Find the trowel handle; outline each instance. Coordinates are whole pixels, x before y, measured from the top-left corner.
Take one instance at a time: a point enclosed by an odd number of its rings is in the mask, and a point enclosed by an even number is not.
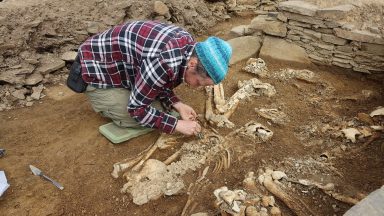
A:
[[[61,184],[52,179],[45,175],[41,175],[42,177],[51,182],[58,188],[61,190],[65,189],[64,188]]]

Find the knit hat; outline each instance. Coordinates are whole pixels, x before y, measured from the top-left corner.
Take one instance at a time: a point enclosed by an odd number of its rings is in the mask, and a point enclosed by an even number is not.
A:
[[[227,74],[229,61],[231,57],[232,53],[232,49],[230,45],[225,41],[217,37],[209,37],[208,39],[202,42],[198,42],[195,47],[197,55],[200,61],[208,73],[210,77],[214,82],[216,84],[220,83],[224,78]]]

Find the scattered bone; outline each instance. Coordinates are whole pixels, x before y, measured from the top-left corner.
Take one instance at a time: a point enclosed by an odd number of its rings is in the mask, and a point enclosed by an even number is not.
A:
[[[294,78],[296,79],[310,83],[314,83],[317,81],[313,79],[315,78],[315,76],[314,72],[305,69],[303,70],[286,69],[282,69],[279,73],[278,75],[280,79],[285,80]]]
[[[342,202],[343,202],[354,205],[358,203],[359,201],[360,200],[341,194],[334,191],[335,187],[333,183],[329,183],[325,185],[312,181],[304,179],[302,179],[298,181],[290,181],[292,182],[301,184],[305,186],[314,186],[320,189],[326,194],[333,198]]]
[[[273,132],[265,126],[262,125],[262,124],[252,121],[248,123],[239,131],[240,133],[241,134],[247,136],[253,139],[259,139],[264,142],[269,140],[272,138],[273,134]]]
[[[246,209],[245,215],[248,216],[260,216],[260,214],[257,210],[256,207],[252,206],[248,206]]]
[[[232,191],[228,189],[228,188],[224,186],[214,191],[214,194],[216,198],[216,205],[223,211],[232,215],[238,215],[238,213],[240,213],[242,209],[245,211],[245,208],[242,208],[241,205],[245,200],[247,193],[242,190],[238,190]]]
[[[276,90],[275,89],[271,84],[262,82],[256,78],[254,78],[249,80],[243,81],[239,81],[238,85],[239,89],[232,95],[225,105],[220,107],[220,109],[218,109],[220,113],[226,113],[227,111],[232,109],[232,107],[237,105],[240,101],[250,97],[253,96],[265,96],[270,97],[276,94]]]
[[[212,91],[212,87],[206,87],[207,96],[206,105],[206,112],[205,117],[207,121],[218,126],[218,127],[222,127],[233,128],[234,126],[234,124],[233,123],[229,121],[227,117],[223,115],[217,115],[213,112],[212,101],[213,94]]]
[[[160,136],[155,143],[150,146],[145,150],[138,155],[137,157],[133,158],[126,159],[120,162],[114,164],[113,167],[114,168],[111,174],[114,178],[118,178],[121,173],[129,169],[134,166],[136,170],[140,169],[143,163],[159,148],[159,149],[163,149],[168,147],[176,143],[174,137],[170,137],[170,135],[165,134],[161,134]]]
[[[273,196],[263,196],[261,200],[262,205],[265,207],[274,206],[275,204],[275,200]]]
[[[383,116],[384,114],[384,107],[381,107],[371,112],[370,115],[372,117],[377,116],[381,115],[379,116]]]
[[[355,143],[356,141],[356,135],[360,135],[361,133],[360,131],[355,128],[348,128],[341,130],[345,135],[346,138],[350,140],[351,140],[351,142]]]
[[[180,192],[180,190],[184,188],[184,183],[173,173],[168,171],[168,167],[160,161],[152,159],[148,159],[143,165],[143,168],[138,172],[134,171],[127,173],[124,175],[127,181],[122,190],[123,194],[127,192],[131,194],[133,198],[133,202],[138,205],[146,204],[148,201],[157,199],[163,195],[163,194],[168,195],[176,194]]]
[[[284,113],[276,109],[268,109],[260,108],[262,109],[255,108],[256,113],[262,117],[263,117],[272,121],[273,123],[283,125],[290,121],[289,120],[288,116]]]
[[[214,85],[214,102],[216,106],[216,108],[217,108],[224,105],[226,103],[224,93],[223,84],[221,83],[217,85]]]
[[[305,216],[310,214],[315,215],[306,205],[305,203],[304,203],[300,200],[296,200],[292,197],[286,192],[280,188],[280,186],[275,183],[272,178],[271,174],[264,173],[264,178],[260,179],[265,188],[275,196],[285,203],[296,215],[301,216]]]
[[[247,190],[255,190],[256,188],[256,177],[254,176],[254,172],[249,172],[246,176],[246,177],[243,181],[244,188]]]
[[[196,170],[208,160],[212,160],[219,152],[223,151],[223,138],[214,134],[207,134],[202,140],[194,140],[183,144],[179,151],[166,160],[167,164],[160,161],[151,159],[145,160],[155,148],[156,144],[148,149],[146,153],[135,159],[134,163],[132,161],[128,161],[130,165],[137,163],[135,167],[134,167],[123,175],[126,178],[127,182],[121,191],[124,193],[131,193],[134,204],[141,205],[150,201],[158,198],[163,195],[168,195],[168,196],[180,193],[184,187],[184,183],[181,177],[189,170]],[[202,179],[206,174],[209,169],[204,169]],[[190,209],[196,208],[196,204],[192,203]],[[205,182],[201,180],[196,183]],[[179,157],[178,161],[174,160]],[[144,161],[142,165],[140,163]]]
[[[255,74],[262,78],[267,77],[268,77],[268,69],[264,60],[260,58],[250,58],[247,62],[245,67],[243,69],[244,71]]]
[[[180,155],[181,151],[179,150],[177,151],[172,155],[166,159],[163,163],[167,165],[168,165],[175,161]]]
[[[281,214],[282,214],[280,209],[279,208],[274,206],[274,207],[271,208],[270,212],[272,216],[281,216]]]
[[[274,171],[273,170],[272,175],[273,180],[281,180],[283,178],[287,178],[287,176],[284,172],[280,171]]]

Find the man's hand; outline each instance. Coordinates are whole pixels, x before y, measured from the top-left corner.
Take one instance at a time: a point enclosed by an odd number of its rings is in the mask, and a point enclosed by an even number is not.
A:
[[[201,133],[201,127],[196,121],[184,120],[178,120],[178,122],[176,126],[175,130],[185,135],[197,135],[200,131]]]
[[[178,111],[180,115],[182,120],[187,120],[192,121],[196,120],[197,116],[196,112],[193,109],[193,108],[181,102],[177,102],[179,103],[175,103],[173,106],[176,110],[177,111]]]

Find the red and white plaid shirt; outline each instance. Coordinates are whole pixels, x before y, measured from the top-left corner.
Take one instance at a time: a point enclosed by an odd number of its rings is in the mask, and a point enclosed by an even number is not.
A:
[[[88,84],[97,88],[128,88],[131,92],[127,109],[131,116],[143,126],[153,128],[157,128],[167,133],[172,133],[177,123],[177,119],[170,115],[160,111],[150,106],[155,99],[159,99],[168,109],[179,100],[175,95],[172,89],[180,84],[187,66],[187,62],[191,55],[196,42],[190,34],[181,28],[176,26],[153,21],[137,21],[117,26],[111,29],[87,39],[79,48],[79,55],[82,68],[82,78]]]

